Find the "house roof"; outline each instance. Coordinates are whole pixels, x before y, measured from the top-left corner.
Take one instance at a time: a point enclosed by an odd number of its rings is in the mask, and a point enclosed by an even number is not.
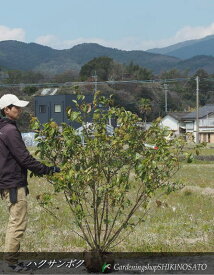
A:
[[[167,114],[179,121],[183,119],[184,116],[190,113],[191,112],[172,112]]]
[[[214,113],[214,104],[208,104],[204,106],[199,108],[199,118],[202,118],[206,116],[211,113]],[[182,120],[191,119],[195,119],[196,117],[196,112],[197,111],[193,112],[187,114],[182,117]]]

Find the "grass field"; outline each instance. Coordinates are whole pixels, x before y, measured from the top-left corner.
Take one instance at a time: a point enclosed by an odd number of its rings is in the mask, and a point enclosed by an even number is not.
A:
[[[157,204],[157,198],[153,198],[150,204],[151,210],[145,218],[145,222],[139,225],[130,235],[123,234],[123,242],[116,247],[114,251],[135,251],[148,252],[152,251],[161,252],[184,251],[201,252],[214,251],[214,162],[196,161],[190,164],[183,163],[181,170],[177,173],[176,178],[182,180],[184,188],[169,195],[165,195],[158,199],[161,203]],[[52,186],[42,178],[33,178],[29,180],[30,189],[29,202],[29,224],[22,244],[21,251],[84,251],[87,247],[83,240],[72,232],[73,225],[70,211],[63,198],[62,194],[58,194],[53,200],[52,210],[59,220],[50,215],[39,206],[36,196],[43,192],[52,190]],[[1,219],[0,238],[0,252],[3,251],[5,228],[6,230],[8,216],[6,206],[2,200],[0,206]],[[214,154],[214,148],[206,148],[201,150],[201,154],[208,155]],[[136,215],[142,215],[141,210]]]

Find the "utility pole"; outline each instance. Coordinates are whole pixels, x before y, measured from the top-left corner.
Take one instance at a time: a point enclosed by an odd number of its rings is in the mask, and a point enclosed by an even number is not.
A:
[[[164,84],[165,100],[165,113],[169,112],[168,111],[168,110],[167,107],[168,109],[167,103],[168,89],[168,85],[166,84]]]
[[[200,143],[199,142],[199,78],[197,75],[196,80],[196,144]]]
[[[95,84],[94,89],[94,93],[96,93],[97,89],[97,76],[96,71],[95,71],[93,76],[92,76],[94,79]]]

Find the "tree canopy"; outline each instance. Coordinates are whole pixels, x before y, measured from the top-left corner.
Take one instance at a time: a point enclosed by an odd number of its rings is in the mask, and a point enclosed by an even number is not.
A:
[[[98,75],[99,79],[99,80],[104,81],[108,80],[114,63],[113,59],[108,57],[102,56],[104,57],[101,57],[95,58],[90,61],[81,67],[80,74],[81,80],[86,80],[96,74]]]

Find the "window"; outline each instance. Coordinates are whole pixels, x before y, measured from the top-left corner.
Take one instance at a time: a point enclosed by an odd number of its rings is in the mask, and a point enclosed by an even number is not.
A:
[[[193,130],[194,129],[194,125],[193,122],[187,122],[186,125],[186,130]]]
[[[42,113],[46,113],[46,105],[40,105],[39,108],[39,112]]]
[[[54,112],[56,113],[60,113],[61,111],[61,105],[57,104],[55,104],[54,107]]]

